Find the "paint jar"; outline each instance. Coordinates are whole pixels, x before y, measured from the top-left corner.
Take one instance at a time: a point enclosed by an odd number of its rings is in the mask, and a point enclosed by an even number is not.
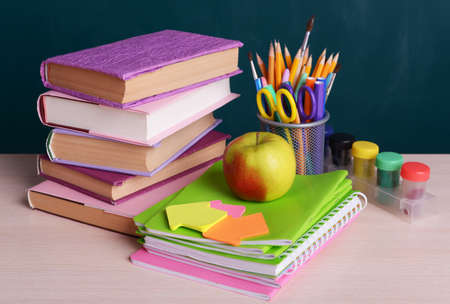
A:
[[[399,185],[400,177],[400,170],[403,164],[403,158],[400,154],[393,152],[383,152],[377,155],[375,165],[377,168],[377,185],[381,187],[390,188],[394,188]]]
[[[426,189],[426,185],[428,180],[430,176],[430,168],[426,165],[422,163],[418,162],[407,162],[402,165],[401,171],[401,176],[403,179],[402,185],[402,189],[403,197],[408,199],[415,200],[419,199],[423,197]]]
[[[374,169],[375,159],[379,151],[379,147],[374,143],[366,141],[357,141],[352,144],[353,166],[353,174],[357,177],[365,179],[370,179],[374,174]]]
[[[329,139],[329,144],[331,149],[332,159],[333,164],[338,167],[342,167],[349,166],[351,162],[351,154],[352,146],[355,141],[355,137],[353,135],[345,133],[336,133],[331,135]]]

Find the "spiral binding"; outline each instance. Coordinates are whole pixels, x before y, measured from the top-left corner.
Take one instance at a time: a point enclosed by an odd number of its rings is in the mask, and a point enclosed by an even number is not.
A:
[[[336,233],[341,229],[358,213],[367,206],[367,198],[362,192],[355,192],[346,199],[334,209],[325,216],[292,245],[279,256],[284,258],[297,250],[299,246],[309,241],[309,239],[314,239],[314,235],[320,234],[320,237],[307,247],[300,255],[296,257],[292,265],[285,273],[289,275],[295,272],[297,268],[309,260],[310,257]],[[335,216],[340,213],[343,214],[342,218],[330,228],[326,231],[321,233],[320,229],[324,230],[323,227]],[[362,197],[361,204],[357,204],[357,206],[347,211],[346,207],[354,198],[359,196]]]

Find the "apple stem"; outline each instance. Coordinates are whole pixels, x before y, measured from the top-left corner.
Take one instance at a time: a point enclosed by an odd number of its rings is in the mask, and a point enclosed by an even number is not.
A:
[[[260,144],[259,143],[259,137],[260,133],[258,132],[256,132],[256,145]]]

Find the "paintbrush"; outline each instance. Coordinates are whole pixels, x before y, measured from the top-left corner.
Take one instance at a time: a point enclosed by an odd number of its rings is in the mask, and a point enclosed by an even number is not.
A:
[[[304,39],[301,46],[301,58],[305,57],[303,56],[305,52],[308,42],[310,34],[313,28],[315,16],[313,14],[309,20],[306,26],[306,30],[305,34]]]
[[[250,52],[248,52],[248,58],[250,62],[251,70],[253,78],[255,82],[256,89],[257,91],[262,88],[261,83],[261,82],[258,76],[254,65],[252,53]]]

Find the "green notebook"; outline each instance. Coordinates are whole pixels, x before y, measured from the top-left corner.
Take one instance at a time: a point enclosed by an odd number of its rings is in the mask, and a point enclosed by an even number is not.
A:
[[[142,242],[145,248],[158,251],[164,255],[166,254],[178,256],[184,256],[191,259],[232,269],[272,277],[277,277],[292,265],[296,261],[303,263],[305,257],[309,256],[342,228],[347,223],[363,209],[367,203],[365,199],[361,200],[360,197],[365,196],[358,192],[351,192],[344,196],[344,197],[336,207],[332,209],[314,225],[291,246],[272,246],[269,252],[276,250],[281,250],[282,252],[272,259],[260,259],[214,251],[194,246],[183,240],[176,241],[161,238],[157,236],[146,236]]]
[[[219,243],[202,237],[201,233],[184,227],[179,228],[175,231],[171,231],[168,225],[165,208],[172,205],[199,201],[220,200],[226,204],[244,205],[246,209],[245,215],[262,212],[269,229],[269,234],[244,240],[240,246],[255,245],[251,247],[260,249],[264,253],[270,250],[272,246],[279,246],[283,247],[292,244],[314,224],[341,201],[351,190],[351,181],[346,179],[347,171],[341,170],[323,174],[306,176],[297,175],[292,187],[286,195],[279,199],[264,203],[243,201],[238,199],[229,189],[225,181],[222,168],[222,163],[218,162],[211,167],[198,179],[178,192],[153,206],[134,218],[135,222],[152,235],[172,237],[196,242]]]

